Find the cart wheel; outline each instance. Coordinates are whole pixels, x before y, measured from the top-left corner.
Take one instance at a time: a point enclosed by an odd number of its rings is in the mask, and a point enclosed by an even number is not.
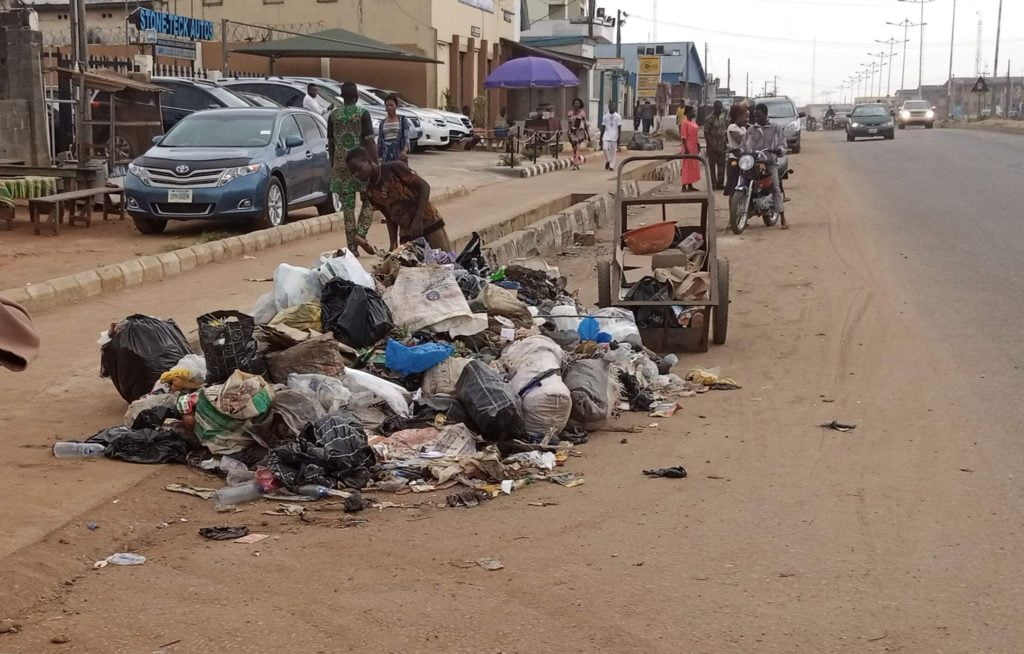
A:
[[[598,308],[606,308],[611,306],[611,262],[603,261],[597,264]]]
[[[729,307],[729,262],[725,259],[718,259],[718,295],[719,303],[713,310],[713,342],[719,346],[725,344],[727,335]]]

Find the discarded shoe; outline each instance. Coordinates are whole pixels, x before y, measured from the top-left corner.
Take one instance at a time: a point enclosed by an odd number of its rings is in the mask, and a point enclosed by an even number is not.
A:
[[[658,477],[679,479],[687,477],[687,472],[684,467],[680,466],[666,468],[647,470],[642,471],[644,474],[652,477]]]

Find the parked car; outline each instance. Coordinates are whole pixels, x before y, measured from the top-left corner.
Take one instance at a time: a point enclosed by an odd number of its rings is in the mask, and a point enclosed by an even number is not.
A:
[[[151,82],[167,89],[167,92],[161,94],[161,115],[164,132],[170,131],[181,119],[198,111],[223,108],[244,108],[253,106],[248,102],[234,93],[208,81],[188,78],[154,77]]]
[[[887,140],[894,140],[895,130],[895,122],[887,105],[880,103],[856,104],[849,116],[849,123],[846,130],[847,140],[851,142],[860,137],[883,137]]]
[[[904,129],[909,125],[922,125],[929,129],[933,128],[935,117],[934,109],[928,101],[922,100],[906,100],[897,113],[898,123],[899,129]]]
[[[263,95],[241,91],[236,91],[235,94],[242,98],[252,106],[264,108],[278,108],[283,106],[281,104]]]
[[[307,111],[290,108],[272,109],[250,108],[211,110],[197,112],[181,120],[171,131],[155,140],[155,145],[130,165],[124,182],[126,207],[140,233],[151,234],[163,232],[169,220],[224,220],[247,219],[258,220],[261,227],[279,226],[285,222],[290,210],[316,206],[321,215],[340,211],[340,200],[330,189],[332,171],[328,154],[326,124]]]
[[[392,94],[398,97],[400,111],[407,111],[415,114],[420,121],[423,129],[423,134],[416,145],[421,148],[429,147],[440,148],[447,148],[450,142],[447,119],[436,111],[419,107],[408,101],[395,91],[370,87],[364,87],[360,84],[360,88],[380,99],[382,103]]]
[[[224,79],[219,82],[221,86],[230,90],[260,94],[268,97],[285,107],[302,108],[308,85],[313,78],[275,78],[236,78]],[[336,105],[342,102],[338,92],[330,85],[317,83],[319,97],[327,104]],[[383,109],[361,101],[360,105],[365,107],[369,111],[375,132],[380,122],[386,115]]]
[[[801,151],[801,139],[802,133],[800,119],[805,117],[804,112],[798,112],[796,106],[792,100],[785,96],[772,96],[757,98],[753,101],[755,105],[763,103],[768,106],[768,117],[773,124],[783,128],[786,137],[788,150],[792,153],[797,154]]]

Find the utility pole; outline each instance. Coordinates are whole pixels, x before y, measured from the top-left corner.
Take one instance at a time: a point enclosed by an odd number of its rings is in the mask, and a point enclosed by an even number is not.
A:
[[[773,77],[773,95],[777,97],[778,91],[777,84],[778,76],[776,75],[774,76]]]
[[[999,0],[997,19],[997,29],[995,49],[995,58],[992,76],[994,81],[998,76],[998,68],[1001,27],[1002,9],[1003,1]],[[996,114],[997,100],[997,95],[994,91],[992,94],[991,109],[991,114],[994,118]]]
[[[588,30],[588,36],[592,41],[594,37],[594,22],[597,8],[596,5],[597,0],[588,0],[588,12],[587,16]]]
[[[953,118],[953,72],[954,44],[957,0],[953,0],[953,8],[950,43],[950,49],[949,68],[947,86],[947,119]]]
[[[901,2],[906,2],[920,5],[920,21],[919,25],[920,29],[919,60],[918,98],[923,98],[923,60],[924,28],[926,24],[924,20],[924,5],[935,0],[898,0]]]
[[[745,92],[745,97],[749,98],[750,96],[750,85],[749,72],[746,73]]]
[[[890,44],[890,50],[889,54],[890,64],[889,70],[887,78],[886,97],[890,97],[891,87],[891,74],[892,72],[891,59],[894,55],[893,50],[894,46],[898,41],[893,37],[891,37],[886,41],[876,40],[877,43],[886,44]]]
[[[902,27],[904,28],[904,37],[903,42],[904,46],[903,55],[903,62],[900,86],[900,90],[904,90],[906,88],[905,83],[905,74],[907,59],[907,45],[909,42],[908,33],[909,27],[917,27],[918,23],[914,23],[908,18],[898,23],[888,22],[886,25]]]
[[[732,93],[731,84],[731,58],[727,58],[727,81],[726,88]]]
[[[816,81],[816,35],[813,40],[812,53],[812,63],[811,86],[811,99],[813,104],[815,99]]]
[[[705,80],[703,87],[703,100],[704,104],[707,104],[708,96],[708,87],[711,76],[709,72],[708,45],[707,41],[705,41],[704,54]],[[688,61],[687,63],[684,65],[688,65]]]
[[[626,13],[618,9],[616,23],[616,58],[622,58],[622,27],[624,19],[628,17]],[[620,69],[613,71],[613,95],[617,105],[620,101],[619,95],[620,89],[619,85],[622,72]]]

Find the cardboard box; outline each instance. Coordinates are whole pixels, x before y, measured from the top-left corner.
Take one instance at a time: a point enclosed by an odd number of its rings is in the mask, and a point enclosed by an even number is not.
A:
[[[648,266],[642,266],[644,267],[623,268],[623,286],[631,286],[637,283],[646,276],[653,276],[653,270]]]
[[[660,253],[652,255],[651,268],[655,270],[658,269],[671,268],[681,266],[685,267],[689,262],[688,257],[680,251],[676,250],[672,250]]]

